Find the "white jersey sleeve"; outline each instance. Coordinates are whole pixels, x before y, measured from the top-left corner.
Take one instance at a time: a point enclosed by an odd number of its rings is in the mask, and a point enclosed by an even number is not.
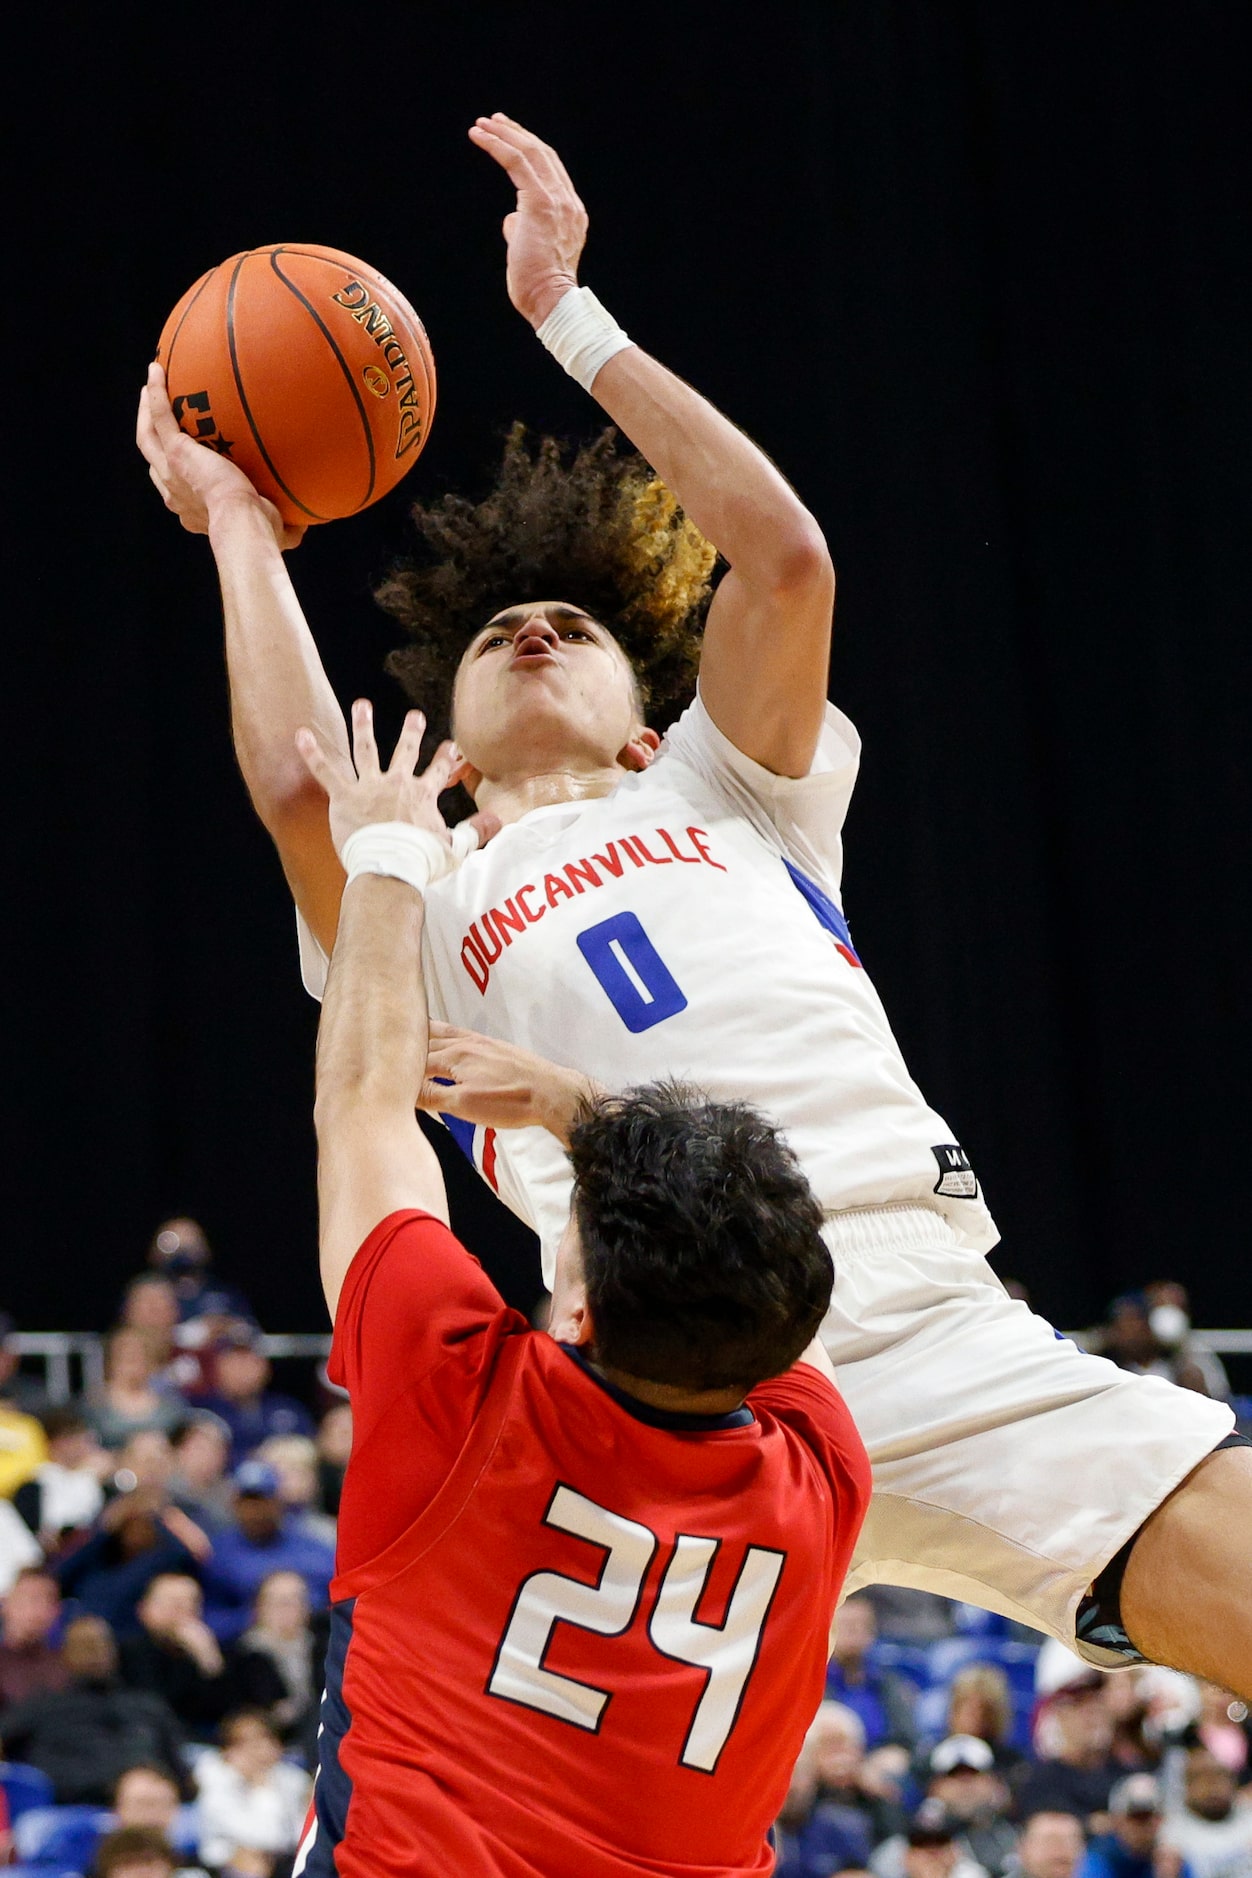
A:
[[[783,847],[838,895],[841,887],[843,860],[842,830],[859,770],[862,741],[854,725],[835,705],[827,703],[816,752],[808,774],[798,779],[776,775],[745,755],[717,728],[699,695],[667,733],[660,753],[685,765],[721,796],[728,808],[768,838],[771,829]]]

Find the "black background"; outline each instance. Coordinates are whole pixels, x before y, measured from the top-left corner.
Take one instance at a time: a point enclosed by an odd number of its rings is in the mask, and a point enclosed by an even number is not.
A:
[[[476,112],[507,109],[559,146],[592,212],[585,277],[635,336],[729,411],[777,458],[827,528],[841,576],[833,688],[866,738],[845,882],[849,917],[916,1077],[968,1146],[1005,1235],[998,1261],[1058,1320],[1091,1320],[1116,1288],[1163,1273],[1186,1279],[1202,1322],[1252,1322],[1248,1257],[1249,656],[1248,9],[1232,5],[780,4],[765,9],[460,6],[40,9],[8,47],[19,155],[8,186],[7,806],[3,1300],[26,1327],[103,1325],[162,1212],[194,1211],[269,1328],[318,1328],[309,1075],[316,1012],[300,990],[285,887],[232,765],[211,557],[161,510],[131,443],[135,397],[166,310],[205,266],[255,242],[314,240],[357,252],[400,283],[428,323],[440,370],[440,415],[409,490],[483,485],[508,419],[586,434],[599,413],[544,355],[503,294],[504,180],[464,136]],[[392,636],[369,587],[404,540],[405,488],[365,516],[311,534],[292,569],[340,696],[372,692],[394,727],[400,701],[379,668]],[[524,1297],[535,1285],[525,1246],[476,1213],[464,1226]]]

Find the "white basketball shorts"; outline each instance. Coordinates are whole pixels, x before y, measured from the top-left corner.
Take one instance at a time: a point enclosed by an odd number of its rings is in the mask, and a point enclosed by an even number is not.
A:
[[[845,1590],[880,1582],[924,1589],[1003,1613],[1075,1647],[1075,1613],[1095,1577],[1163,1500],[1232,1431],[1232,1409],[1156,1378],[1134,1375],[1081,1350],[1023,1303],[1010,1298],[982,1255],[962,1248],[944,1218],[922,1207],[893,1206],[831,1216],[825,1230],[836,1268],[834,1299],[821,1333],[873,1464],[874,1493]],[[1106,1652],[1080,1652],[1107,1665]]]

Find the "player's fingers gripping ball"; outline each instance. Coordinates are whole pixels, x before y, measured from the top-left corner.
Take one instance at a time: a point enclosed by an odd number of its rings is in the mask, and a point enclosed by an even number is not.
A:
[[[278,244],[239,253],[206,273],[179,301],[163,328],[157,350],[175,417],[185,433],[230,457],[290,525],[302,526],[352,515],[385,495],[399,482],[425,446],[435,406],[435,367],[423,325],[405,297],[376,270],[339,250],[308,244]]]

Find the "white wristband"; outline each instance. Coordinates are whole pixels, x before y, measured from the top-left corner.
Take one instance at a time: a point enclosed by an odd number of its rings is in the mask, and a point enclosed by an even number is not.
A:
[[[537,330],[537,338],[567,372],[589,393],[599,371],[608,360],[634,343],[587,287],[575,287],[568,290]]]
[[[340,857],[347,873],[349,884],[363,873],[397,878],[421,892],[433,881],[453,871],[464,857],[432,831],[401,822],[369,824],[355,831],[345,840]]]

